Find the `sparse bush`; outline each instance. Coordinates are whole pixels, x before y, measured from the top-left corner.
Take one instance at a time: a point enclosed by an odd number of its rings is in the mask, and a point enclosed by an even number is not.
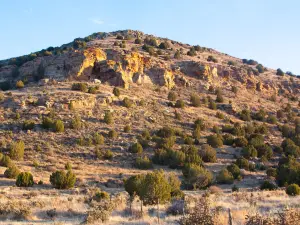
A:
[[[8,155],[3,155],[1,152],[0,154],[0,166],[7,167],[9,167],[13,165],[13,163],[11,159]]]
[[[18,174],[16,181],[16,185],[19,187],[29,187],[33,186],[34,183],[32,174],[28,172],[22,172]]]
[[[93,137],[93,142],[94,140],[95,145],[103,145],[104,143],[104,137],[100,134],[96,132]]]
[[[80,130],[83,126],[82,121],[81,123],[81,119],[79,115],[76,115],[71,121],[71,128],[73,129]]]
[[[183,100],[177,100],[175,104],[175,107],[178,108],[184,108],[185,106],[185,104]]]
[[[187,189],[201,189],[207,187],[211,184],[213,177],[211,173],[209,171],[202,167],[198,165],[188,163],[183,167],[182,171],[184,179],[184,184]]]
[[[295,196],[300,194],[300,186],[299,188],[298,184],[290,184],[286,189],[286,193],[291,196]]]
[[[112,139],[116,139],[118,135],[118,133],[114,130],[110,130],[108,134],[108,137]]]
[[[143,152],[143,148],[141,144],[137,142],[138,143],[135,143],[129,147],[129,152],[134,153],[141,154]]]
[[[170,46],[169,42],[165,41],[163,42],[159,45],[160,50],[161,49],[169,49],[170,47]]]
[[[113,94],[118,97],[120,96],[120,92],[119,88],[115,87],[113,90]]]
[[[104,223],[108,221],[111,214],[113,210],[113,206],[110,202],[106,201],[102,201],[101,204],[99,204],[95,205],[92,209],[87,212],[87,216],[86,221],[88,224],[93,224]]]
[[[35,126],[35,124],[33,120],[26,120],[23,122],[23,126],[22,129],[25,130],[32,130]]]
[[[72,164],[69,162],[68,161],[65,165],[65,169],[68,170],[72,170]]]
[[[276,124],[277,123],[277,119],[274,115],[270,115],[267,119],[268,123],[272,124]]]
[[[133,103],[134,102],[130,99],[126,97],[123,99],[123,105],[127,108],[128,108],[132,107]]]
[[[146,156],[142,157],[138,157],[135,162],[134,166],[139,169],[147,169],[145,170],[153,168],[152,161]]]
[[[248,142],[248,140],[244,137],[237,137],[234,141],[235,145],[238,147],[243,147],[247,146]]]
[[[267,181],[265,181],[260,185],[260,189],[263,190],[273,190],[277,189],[276,185],[271,182],[266,180]]]
[[[250,164],[249,166],[249,161],[243,157],[239,158],[238,158],[235,163],[238,167],[242,169],[249,170]]]
[[[88,85],[85,83],[74,83],[73,85],[72,83],[72,88],[70,89],[83,92],[87,92],[88,90]]]
[[[227,170],[233,175],[234,179],[239,179],[241,178],[241,174],[240,169],[237,165],[233,163],[234,164],[229,164],[231,165],[227,166]]]
[[[220,171],[216,178],[217,182],[221,184],[232,184],[234,180],[234,178],[232,174],[226,169],[224,169]]]
[[[67,173],[65,171],[61,170],[59,171],[53,172],[50,176],[50,182],[55,188],[60,189],[68,189],[74,187],[76,181],[76,177],[70,169]]]
[[[21,89],[19,88],[24,88],[24,84],[22,80],[18,80],[20,81],[17,81],[16,86],[16,88]]]
[[[213,110],[216,110],[217,108],[217,107],[216,103],[212,100],[210,100],[209,103],[208,107]]]
[[[124,132],[127,133],[129,133],[131,130],[132,129],[130,125],[126,125],[124,128]]]
[[[215,148],[221,147],[223,146],[223,142],[222,138],[218,135],[211,135],[207,137],[207,143],[210,145]]]
[[[212,62],[217,63],[218,61],[214,56],[210,55],[211,56],[208,56],[207,60],[208,62]]]
[[[110,199],[110,197],[109,193],[108,193],[104,191],[97,191],[93,197],[93,201],[94,200],[98,202],[100,202],[104,200],[105,201],[106,199],[106,201]]]
[[[54,121],[49,117],[43,117],[42,122],[42,127],[45,129],[49,129],[53,127]]]
[[[249,145],[245,147],[242,149],[242,156],[246,158],[247,159],[257,157],[257,150],[251,145]]]
[[[110,111],[106,111],[105,114],[104,118],[104,122],[107,124],[112,124],[114,121],[112,113]]]
[[[8,178],[14,179],[19,175],[20,171],[15,165],[12,165],[6,169],[4,173],[4,175],[7,179]]]
[[[174,91],[170,91],[168,95],[168,100],[171,101],[176,101],[177,96],[175,92]]]
[[[213,163],[217,161],[216,150],[209,145],[205,144],[201,146],[200,155],[201,156],[203,161],[206,162],[211,162]]]
[[[63,121],[59,120],[56,120],[54,124],[54,131],[60,133],[64,132],[64,125]]]
[[[284,76],[284,72],[279,68],[278,67],[276,74],[276,75],[283,76]]]
[[[190,97],[190,99],[192,106],[197,107],[199,107],[201,105],[201,101],[199,96],[196,94],[192,94]]]
[[[240,118],[245,121],[251,121],[251,118],[250,111],[245,109],[241,111],[240,114]]]
[[[176,59],[180,59],[181,58],[181,54],[180,51],[177,50],[174,55],[175,60]]]
[[[270,177],[276,177],[277,175],[277,170],[274,168],[268,168],[266,171],[267,176]]]
[[[190,49],[187,53],[188,56],[196,56],[197,54],[193,46],[191,49],[190,47]]]
[[[225,115],[222,113],[221,112],[217,112],[216,115],[217,118],[221,119],[225,119]]]
[[[138,39],[135,39],[135,44],[142,44],[142,40],[140,38],[136,38]]]
[[[223,143],[226,145],[233,145],[234,143],[234,137],[230,134],[225,134],[221,137],[223,137]]]
[[[23,141],[19,141],[17,142],[13,142],[10,147],[10,158],[16,160],[22,160],[24,156],[24,153],[25,145]]]
[[[216,102],[221,103],[225,102],[224,101],[223,95],[219,93],[218,93],[216,97]]]

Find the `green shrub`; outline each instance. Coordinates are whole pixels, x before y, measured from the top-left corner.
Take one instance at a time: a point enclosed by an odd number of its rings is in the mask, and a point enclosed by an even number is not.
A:
[[[253,118],[259,121],[265,121],[266,113],[263,109],[261,109],[256,113],[254,114]]]
[[[257,148],[258,157],[262,158],[263,157],[264,157],[269,160],[270,159],[271,159],[273,155],[273,151],[271,147],[269,145],[265,144]]]
[[[104,122],[107,124],[112,124],[114,121],[112,113],[110,111],[106,111],[105,114],[104,118]]]
[[[214,56],[210,55],[211,56],[208,56],[207,60],[208,62],[212,62],[217,63],[218,61]]]
[[[83,126],[82,122],[81,121],[81,117],[78,115],[76,115],[71,121],[71,128],[73,129],[80,130]]]
[[[96,94],[98,89],[97,87],[89,87],[88,89],[88,93],[92,94]]]
[[[274,115],[270,115],[267,119],[267,122],[271,124],[276,124],[277,123],[277,119]]]
[[[60,133],[64,132],[64,125],[63,121],[59,120],[56,120],[54,124],[54,131]]]
[[[12,178],[14,179],[19,175],[20,171],[15,165],[12,165],[6,169],[4,173],[4,176],[7,178]]]
[[[279,68],[278,67],[276,74],[276,75],[283,76],[284,76],[284,72]]]
[[[201,104],[200,97],[196,94],[192,94],[190,97],[190,99],[192,106],[197,107],[199,107]]]
[[[68,170],[72,170],[72,164],[69,162],[68,161],[65,165],[65,169]]]
[[[142,44],[142,40],[140,38],[136,38],[138,39],[135,39],[135,44]]]
[[[114,87],[113,92],[114,95],[118,97],[120,96],[120,89],[116,87]]]
[[[180,59],[181,58],[181,54],[179,50],[177,50],[174,55],[175,60],[176,59]]]
[[[25,130],[32,130],[34,128],[35,124],[33,120],[26,120],[23,122],[23,126],[22,129]]]
[[[1,152],[0,154],[0,166],[7,167],[9,167],[13,165],[13,163],[11,159],[8,155],[3,155]]]
[[[241,174],[240,169],[237,165],[233,163],[234,164],[229,164],[231,165],[227,166],[227,170],[233,175],[234,179],[239,179],[241,178]]]
[[[213,147],[215,148],[222,147],[223,145],[223,141],[221,137],[217,135],[211,135],[207,137],[207,143]]]
[[[195,128],[199,127],[201,131],[202,130],[205,130],[207,126],[204,120],[204,119],[199,118],[195,120],[194,123],[194,128]]]
[[[175,92],[174,91],[170,91],[168,95],[168,100],[171,101],[176,101],[177,96]]]
[[[234,180],[234,178],[232,174],[226,169],[224,169],[220,171],[216,178],[217,182],[221,184],[232,184]]]
[[[300,186],[299,188],[298,184],[290,184],[286,189],[286,193],[291,196],[295,196],[300,194]]]
[[[137,142],[138,143],[135,143],[129,147],[129,152],[134,153],[141,154],[143,152],[143,148],[141,144]]]
[[[190,47],[190,49],[187,53],[188,56],[196,56],[197,54],[193,46],[191,49]]]
[[[98,148],[96,148],[95,153],[96,157],[99,159],[107,160],[111,160],[113,157],[113,152],[110,150],[102,150]]]
[[[211,173],[212,172],[210,172],[204,168],[198,165],[188,163],[183,167],[182,171],[184,179],[184,184],[187,189],[202,189],[207,187],[210,185],[211,185],[213,177]]]
[[[249,145],[245,147],[242,149],[242,156],[246,158],[247,159],[257,157],[257,150],[251,145]]]
[[[183,100],[177,100],[175,104],[175,107],[178,108],[184,108],[185,106],[185,104]]]
[[[234,141],[235,145],[238,147],[243,147],[247,146],[248,142],[248,140],[244,137],[237,137]]]
[[[59,171],[53,172],[50,176],[50,182],[55,188],[60,189],[68,189],[74,187],[76,181],[76,177],[70,169],[67,173],[65,171],[61,170]]]
[[[142,157],[138,157],[135,162],[134,165],[136,168],[141,169],[149,169],[153,168],[152,161],[146,156]]]
[[[42,122],[42,127],[45,129],[49,129],[53,127],[54,121],[49,117],[43,117]]]
[[[245,109],[241,111],[240,114],[240,118],[245,121],[251,121],[251,118],[250,111]]]
[[[28,172],[22,172],[18,174],[16,181],[16,185],[19,187],[29,187],[33,186],[34,183],[32,174]]]
[[[238,167],[242,169],[249,170],[250,164],[249,166],[249,161],[243,157],[239,158],[238,158],[235,163]]]
[[[193,137],[196,139],[200,139],[201,135],[201,130],[200,125],[199,125],[195,127],[193,131]]]
[[[24,84],[22,80],[20,80],[16,82],[16,88],[21,89],[19,88],[24,88]]]
[[[160,50],[161,49],[169,49],[170,47],[170,46],[169,42],[165,41],[163,42],[159,45]]]
[[[129,133],[131,130],[132,129],[130,125],[126,125],[123,130],[124,130],[125,133]]]
[[[13,142],[10,146],[10,158],[14,160],[22,160],[24,156],[24,153],[25,145],[23,141],[19,141],[17,142]]]
[[[168,165],[169,161],[169,154],[167,150],[165,149],[156,149],[154,153],[154,156],[152,158],[153,163],[161,165]]]
[[[108,137],[114,140],[115,139],[118,137],[118,133],[114,130],[110,130],[108,134]]]
[[[276,185],[269,181],[265,181],[260,185],[260,189],[263,190],[276,190],[277,189]]]
[[[184,143],[188,145],[192,145],[194,143],[194,139],[190,137],[186,137],[185,139],[184,137]]]
[[[213,163],[217,161],[216,150],[209,145],[205,144],[201,146],[200,155],[201,156],[203,161],[206,162],[211,162]]]
[[[268,168],[266,171],[267,176],[270,177],[276,177],[277,175],[277,170],[274,168]]]
[[[223,137],[223,143],[226,145],[233,145],[234,143],[234,137],[230,134],[225,134],[221,137]]]
[[[232,190],[232,192],[239,192],[239,187],[235,185],[233,185]]]
[[[187,163],[191,163],[197,165],[202,165],[202,160],[199,154],[198,149],[194,146],[183,146],[181,149],[181,153],[182,151],[185,155],[185,162]]]
[[[209,103],[208,107],[213,110],[216,110],[217,108],[217,107],[216,103],[212,100],[210,100]]]
[[[108,193],[104,191],[97,191],[94,196],[93,199],[94,200],[98,202],[103,201],[101,200],[106,200],[106,201],[110,199],[110,197],[109,193]]]
[[[132,107],[133,103],[133,101],[127,97],[126,96],[123,100],[123,103],[124,107],[128,108]]]
[[[88,90],[88,85],[85,83],[74,83],[73,85],[72,83],[72,88],[70,89],[83,92],[87,92]]]
[[[103,145],[104,143],[104,139],[103,135],[100,134],[96,132],[93,137],[94,144],[97,145]]]
[[[224,99],[222,95],[223,94],[220,94],[218,93],[216,98],[216,102],[221,103],[225,102],[224,101]]]
[[[216,115],[217,118],[221,119],[225,119],[225,115],[222,113],[221,112],[217,112]]]

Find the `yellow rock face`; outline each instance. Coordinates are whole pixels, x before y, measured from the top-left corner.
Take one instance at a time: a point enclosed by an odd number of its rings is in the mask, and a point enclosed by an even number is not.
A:
[[[105,52],[98,48],[91,48],[93,49],[88,49],[84,51],[84,55],[85,59],[83,61],[77,74],[77,76],[88,75],[92,74],[91,73],[95,62],[100,62],[98,61],[106,60],[106,56]]]
[[[168,89],[172,89],[175,85],[174,78],[174,74],[170,71],[166,70],[164,73],[164,78],[165,84],[164,84]]]

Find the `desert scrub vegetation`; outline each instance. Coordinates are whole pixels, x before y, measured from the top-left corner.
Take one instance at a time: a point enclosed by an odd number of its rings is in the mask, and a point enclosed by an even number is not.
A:
[[[170,91],[168,94],[168,100],[171,101],[176,101],[177,97],[176,93],[174,91]]]
[[[76,177],[71,170],[68,170],[67,173],[65,171],[61,170],[54,172],[50,175],[50,182],[55,188],[60,189],[68,189],[74,187],[76,181]]]
[[[114,156],[112,151],[110,150],[105,150],[98,148],[96,148],[95,151],[96,158],[104,160],[111,160],[113,157]]]
[[[35,122],[32,120],[26,120],[23,122],[22,129],[25,130],[32,130],[35,126]]]
[[[145,170],[153,168],[152,161],[146,156],[142,157],[138,157],[135,161],[134,165],[136,168]]]
[[[19,187],[29,187],[33,186],[34,183],[32,174],[29,172],[23,172],[19,173],[16,179],[16,185]]]
[[[110,111],[106,111],[104,117],[104,122],[107,124],[111,124],[115,121],[114,120],[112,113]]]
[[[203,144],[205,145],[202,145],[199,153],[201,157],[204,162],[211,162],[213,163],[217,161],[216,150],[209,145],[207,144]]]
[[[14,160],[22,160],[24,156],[24,153],[25,145],[23,141],[16,141],[18,142],[13,142],[11,143],[9,152],[10,154],[10,158]]]
[[[178,108],[184,108],[185,106],[185,102],[182,100],[177,100],[175,104],[175,107]]]
[[[76,91],[87,92],[88,92],[88,85],[85,83],[76,83],[72,84],[72,85],[71,89]]]
[[[191,105],[195,107],[199,107],[201,105],[201,101],[199,96],[198,95],[194,93],[194,94],[191,95],[190,98]]]
[[[16,167],[18,166],[12,165],[11,165],[5,170],[4,175],[6,178],[14,179],[20,174],[20,170]]]
[[[184,181],[183,183],[186,189],[202,189],[207,187],[210,186],[213,180],[213,176],[210,171],[209,171],[203,167],[195,164],[190,163],[186,163],[183,168],[182,171],[184,179]]]
[[[129,149],[129,152],[133,153],[140,154],[143,152],[143,148],[141,144],[138,142],[133,144],[129,147],[128,151]]]
[[[123,100],[123,106],[127,108],[131,108],[133,105],[133,101],[127,97],[126,96]]]
[[[222,136],[218,135],[211,135],[207,137],[207,143],[211,146],[215,148],[222,147],[223,145],[223,141]]]
[[[295,196],[300,194],[300,188],[298,184],[290,184],[290,185],[286,187],[286,193],[291,196]]]

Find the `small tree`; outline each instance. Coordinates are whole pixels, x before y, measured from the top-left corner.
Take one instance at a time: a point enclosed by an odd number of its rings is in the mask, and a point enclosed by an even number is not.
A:
[[[21,160],[23,159],[25,146],[24,142],[21,140],[22,141],[14,142],[12,143],[10,147],[10,158],[11,158],[15,160]]]
[[[276,75],[283,76],[284,76],[284,72],[279,68],[278,67],[276,74]]]
[[[240,169],[236,164],[232,164],[228,166],[227,165],[227,170],[233,175],[234,179],[239,179],[241,178],[241,174]]]
[[[97,145],[103,145],[104,143],[104,137],[100,134],[96,132],[94,135],[93,140],[96,146]]]
[[[168,202],[171,198],[171,187],[163,172],[161,171],[155,171],[151,173],[148,173],[142,183],[141,188],[141,200],[142,198],[144,204],[147,205],[152,205],[156,204],[158,212],[157,211],[158,222],[159,220],[159,204]]]
[[[50,182],[55,188],[60,189],[68,189],[74,187],[76,181],[76,177],[70,169],[66,174],[65,171],[60,170],[62,171],[57,171],[52,173],[52,175],[50,175]]]
[[[216,180],[217,180],[218,183],[223,184],[232,184],[234,180],[234,178],[232,174],[226,169],[222,169],[224,170],[221,170],[217,176]]]
[[[137,175],[129,177],[128,179],[124,181],[124,185],[125,191],[129,194],[130,198],[130,210],[131,212],[132,205],[133,199],[134,201],[135,196],[141,196],[142,186],[143,180],[145,179],[145,175],[140,174],[142,175]],[[141,197],[141,211],[142,213],[143,200]]]
[[[16,185],[19,187],[29,187],[33,186],[34,183],[32,174],[28,172],[21,172],[17,177],[16,181]]]

